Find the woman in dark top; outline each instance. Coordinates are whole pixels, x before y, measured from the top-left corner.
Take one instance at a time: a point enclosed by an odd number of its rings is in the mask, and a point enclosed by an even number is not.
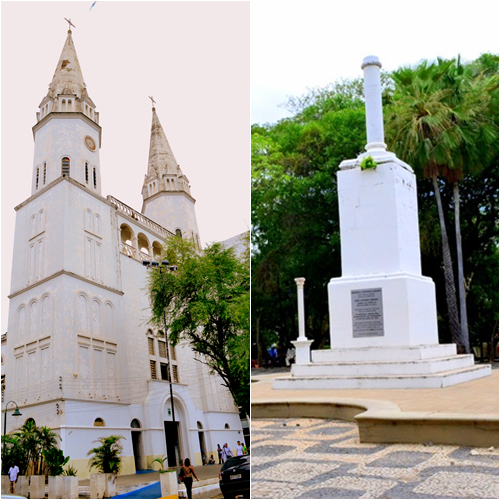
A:
[[[219,464],[223,463],[222,456],[222,450],[219,444],[217,446],[217,450],[218,454]]]
[[[198,482],[199,480],[195,473],[193,466],[191,466],[189,458],[186,458],[182,467],[183,477],[183,481],[186,486],[186,490],[188,499],[192,499],[192,490],[193,476]]]

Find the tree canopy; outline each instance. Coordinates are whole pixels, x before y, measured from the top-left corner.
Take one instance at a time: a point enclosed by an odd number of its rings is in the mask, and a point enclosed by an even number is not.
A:
[[[244,241],[245,251],[238,256],[233,248],[227,248],[221,243],[213,243],[199,253],[192,241],[172,236],[166,243],[166,256],[171,266],[177,266],[177,270],[173,272],[158,268],[149,273],[149,289],[151,301],[152,322],[163,328],[163,323],[165,318],[170,342],[174,345],[180,342],[186,342],[200,357],[196,358],[221,377],[225,386],[229,389],[237,406],[242,407],[248,415],[250,407],[249,343],[250,339],[250,291],[249,246],[248,238]]]

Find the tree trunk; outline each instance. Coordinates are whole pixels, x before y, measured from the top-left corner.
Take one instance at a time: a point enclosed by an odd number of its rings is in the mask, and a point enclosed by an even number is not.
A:
[[[455,182],[453,186],[455,217],[455,226],[456,240],[457,254],[458,286],[460,309],[461,342],[464,347],[465,353],[470,353],[470,349],[468,325],[467,315],[465,283],[464,274],[462,248],[460,221],[460,208],[459,187],[458,182]]]
[[[457,353],[463,353],[465,346],[462,345],[461,338],[460,325],[456,297],[453,268],[446,228],[444,215],[439,188],[437,181],[437,176],[432,177],[440,224],[442,245],[445,283],[446,296],[449,324],[453,342],[457,344]]]

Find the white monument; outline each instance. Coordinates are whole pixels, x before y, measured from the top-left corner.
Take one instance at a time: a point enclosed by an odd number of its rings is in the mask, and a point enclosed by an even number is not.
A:
[[[356,159],[342,162],[338,176],[338,191],[341,241],[342,277],[332,279],[328,285],[331,349],[312,352],[310,363],[305,355],[293,366],[291,377],[276,379],[273,388],[398,388],[443,387],[486,376],[492,372],[489,365],[475,366],[473,355],[457,355],[455,344],[439,344],[434,282],[421,274],[416,181],[412,168],[387,151],[384,138],[380,76],[381,65],[377,57],[369,56],[363,60],[367,135],[366,151]],[[376,163],[375,168],[364,168],[364,162]],[[304,342],[306,338],[304,333],[299,340]]]

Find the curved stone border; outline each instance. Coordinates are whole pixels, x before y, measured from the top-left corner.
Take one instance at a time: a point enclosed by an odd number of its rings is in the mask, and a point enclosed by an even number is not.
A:
[[[357,422],[360,439],[363,443],[429,443],[477,447],[499,447],[499,425],[498,417],[494,415],[476,415],[450,414],[431,412],[402,412],[396,404],[388,401],[361,399],[334,399],[313,397],[280,402],[270,400],[253,400],[251,404],[251,418],[319,418],[344,420]]]

